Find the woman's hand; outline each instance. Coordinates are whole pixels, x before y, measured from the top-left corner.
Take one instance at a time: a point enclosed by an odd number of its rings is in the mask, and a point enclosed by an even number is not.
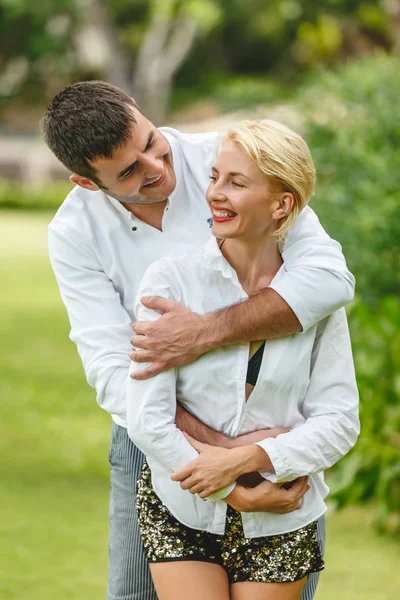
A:
[[[307,477],[299,477],[288,490],[283,487],[284,483],[275,484],[268,481],[264,481],[255,487],[251,489],[236,485],[235,489],[223,500],[236,510],[242,512],[267,512],[279,514],[284,514],[301,508],[301,500],[304,495],[310,488]]]
[[[194,439],[185,432],[183,433],[189,442],[199,453],[199,457],[189,463],[179,470],[171,474],[171,480],[180,482],[181,489],[190,491],[193,494],[198,494],[201,498],[205,498],[227,486],[234,482],[243,472],[243,465],[241,459],[242,448],[226,449],[201,443]]]

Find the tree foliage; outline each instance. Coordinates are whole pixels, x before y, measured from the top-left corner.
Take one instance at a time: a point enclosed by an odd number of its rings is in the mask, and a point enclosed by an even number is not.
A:
[[[12,99],[23,92],[28,100],[33,103],[40,101],[48,94],[52,94],[57,86],[57,82],[64,81],[70,76],[71,70],[68,64],[77,18],[74,3],[67,0],[43,0],[39,3],[28,0],[0,0],[0,98],[3,102],[8,99]]]
[[[25,0],[0,0],[0,87],[3,100],[12,99],[19,93],[29,102],[43,101],[65,83],[82,78],[103,77],[121,84],[129,91],[136,88],[139,95],[148,93],[160,103],[165,100],[177,75],[180,87],[198,86],[199,82],[231,75],[277,73],[289,79],[300,71],[319,64],[332,64],[345,56],[362,54],[377,46],[397,51],[400,47],[400,0],[367,0],[360,2],[353,0],[269,0],[130,0],[46,0],[36,3]],[[151,82],[151,78],[161,80],[159,89]],[[171,80],[163,87],[167,72]]]

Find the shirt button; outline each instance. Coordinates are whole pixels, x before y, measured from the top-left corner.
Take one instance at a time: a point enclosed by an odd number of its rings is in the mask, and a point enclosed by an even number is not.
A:
[[[137,229],[136,225],[135,227],[134,225],[132,228],[132,231],[136,231]]]

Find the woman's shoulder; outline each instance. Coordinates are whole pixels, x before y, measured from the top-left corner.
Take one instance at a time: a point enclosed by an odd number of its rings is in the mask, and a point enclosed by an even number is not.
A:
[[[155,261],[148,266],[142,278],[140,287],[142,292],[143,288],[149,290],[153,290],[152,295],[162,295],[166,294],[172,298],[181,300],[192,288],[198,291],[201,286],[202,276],[202,267],[203,248],[200,247],[191,252],[184,252],[174,255],[161,258]]]
[[[183,252],[175,255],[162,257],[150,264],[146,271],[146,274],[150,274],[154,276],[173,277],[180,273],[192,273],[196,272],[196,269],[201,267],[201,263],[204,247],[200,247],[191,252]]]

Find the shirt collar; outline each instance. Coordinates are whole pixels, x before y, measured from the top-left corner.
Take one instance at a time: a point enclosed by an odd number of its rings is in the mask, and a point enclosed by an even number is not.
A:
[[[212,235],[208,242],[207,242],[203,248],[200,263],[202,268],[211,270],[220,271],[224,277],[231,279],[237,276],[235,271],[225,258],[222,253],[219,247],[218,242],[216,237]]]
[[[223,255],[219,247],[216,236],[212,236],[203,248],[200,263],[202,268],[211,270],[220,271],[223,277],[237,281],[238,281],[236,272]],[[273,278],[271,283],[280,279],[285,271],[284,262]]]

